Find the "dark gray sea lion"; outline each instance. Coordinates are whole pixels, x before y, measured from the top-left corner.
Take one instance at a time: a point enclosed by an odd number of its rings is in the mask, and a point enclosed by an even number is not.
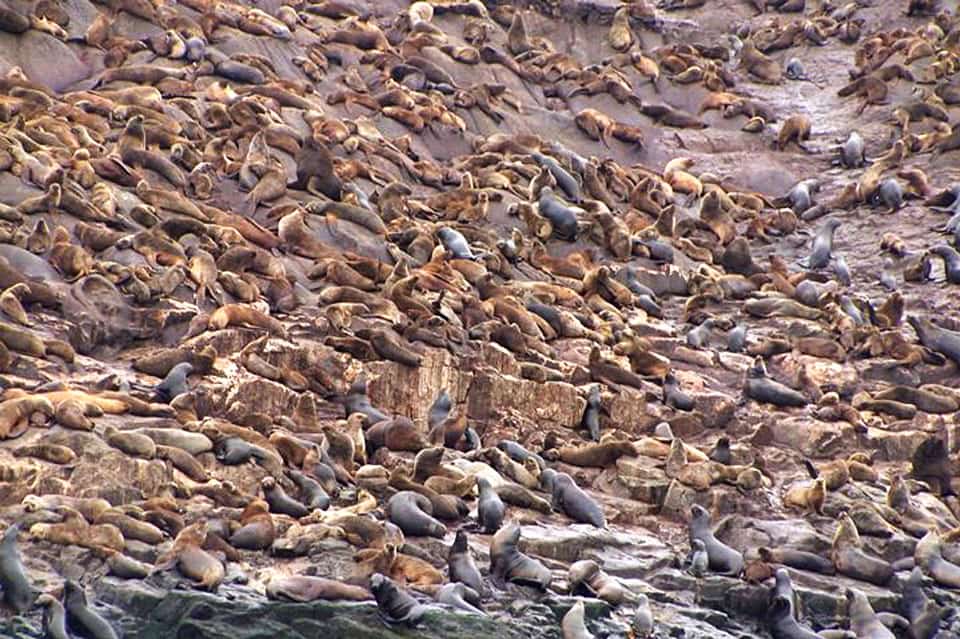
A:
[[[952,617],[956,612],[949,607],[937,605],[934,601],[928,598],[923,587],[923,574],[920,567],[915,567],[911,572],[910,576],[904,584],[902,594],[898,604],[899,611],[907,618],[911,625],[907,636],[911,639],[933,639],[940,629],[941,621]]]
[[[193,370],[193,365],[188,362],[181,362],[173,367],[167,374],[155,390],[156,401],[168,403],[178,396],[189,391],[189,387],[186,382],[187,377]]]
[[[507,581],[530,585],[546,590],[551,580],[551,573],[545,566],[538,561],[520,552],[517,547],[521,534],[521,530],[518,524],[514,523],[500,528],[491,540],[490,551],[490,574],[493,579],[499,581]]]
[[[448,554],[448,565],[449,577],[451,581],[464,583],[476,592],[483,592],[483,582],[479,571],[469,550],[466,532],[459,530],[456,535]]]
[[[38,597],[37,602],[39,605],[44,606],[43,620],[43,628],[45,635],[48,639],[71,639],[66,627],[66,619],[65,610],[62,604],[55,598],[48,594],[43,594]]]
[[[445,421],[450,414],[452,407],[452,401],[446,389],[442,389],[428,411],[428,430],[431,430],[438,425]]]
[[[921,345],[948,358],[960,367],[960,332],[948,330],[935,325],[931,321],[917,316],[911,315],[906,318],[916,332]]]
[[[502,501],[488,481],[480,476],[476,476],[476,482],[479,494],[478,497],[478,520],[484,532],[488,534],[494,533],[501,527],[505,513],[505,507]]]
[[[480,608],[481,604],[479,593],[473,589],[460,582],[455,582],[446,584],[440,588],[435,597],[438,602],[448,605],[458,610],[481,615],[487,614]]]
[[[291,479],[297,486],[300,489],[303,503],[311,510],[326,510],[330,505],[330,497],[319,482],[299,471],[295,470],[289,470],[288,473]]]
[[[693,411],[695,404],[694,399],[680,389],[679,382],[672,373],[668,373],[664,378],[663,385],[663,403],[666,405],[681,411]]]
[[[545,468],[546,463],[540,455],[529,451],[519,443],[511,440],[502,440],[497,444],[497,448],[503,451],[513,460],[521,463],[525,462],[528,458],[532,458],[538,465],[541,469]]]
[[[849,587],[846,592],[847,606],[847,611],[850,618],[850,629],[861,639],[896,639],[895,635],[883,625],[866,596],[860,591]]]
[[[365,378],[361,376],[353,382],[345,399],[345,417],[349,417],[352,413],[360,413],[366,416],[365,427],[389,419],[389,417],[381,411],[374,407],[372,405],[367,394],[367,383]]]
[[[448,227],[442,227],[437,231],[437,235],[444,247],[455,259],[474,260],[476,259],[463,235],[459,232]]]
[[[296,159],[297,165],[297,178],[292,187],[298,189],[305,190],[309,192],[318,192],[335,201],[341,200],[342,194],[342,184],[334,168],[333,157],[327,146],[314,140],[312,136],[308,136]]]
[[[851,273],[848,265],[845,259],[842,255],[837,255],[833,264],[833,270],[838,279],[843,286],[850,286],[852,281]]]
[[[836,230],[841,224],[840,220],[834,219],[830,219],[821,227],[814,239],[811,254],[807,262],[804,266],[810,269],[821,269],[826,267],[830,263],[834,234]]]
[[[845,168],[858,168],[866,164],[865,147],[863,139],[857,131],[852,131],[841,148],[841,162]]]
[[[70,628],[74,631],[91,639],[118,639],[118,635],[104,618],[89,608],[85,591],[79,584],[69,578],[64,584],[64,599]]]
[[[836,572],[833,564],[827,557],[817,554],[790,548],[775,548],[759,547],[757,550],[761,560],[765,562],[781,564],[796,569],[828,575],[832,575]]]
[[[746,396],[757,401],[783,407],[795,407],[804,406],[808,403],[805,397],[797,391],[768,377],[763,359],[758,356],[754,364],[748,371],[745,386],[745,392]]]
[[[562,167],[558,161],[551,157],[537,152],[531,154],[535,162],[542,167],[547,168],[557,182],[557,184],[571,202],[579,204],[582,200],[580,183],[573,176]]]
[[[390,498],[386,506],[387,516],[394,523],[408,536],[428,536],[443,538],[446,533],[446,527],[432,516],[433,510],[431,502],[427,497],[411,491],[401,491]]]
[[[582,416],[580,424],[581,428],[588,432],[592,441],[598,442],[600,437],[600,430],[599,417],[601,406],[601,398],[599,385],[594,385],[591,389],[587,399],[587,403]]]
[[[375,573],[370,579],[370,588],[374,595],[381,619],[388,625],[397,624],[405,624],[411,626],[417,626],[428,609],[422,605],[408,593],[402,590],[389,578],[379,573]]]
[[[555,196],[551,187],[544,187],[541,191],[538,204],[540,214],[551,222],[553,229],[553,234],[560,239],[571,242],[576,241],[578,234],[577,217],[574,211]]]
[[[0,585],[2,589],[4,601],[19,614],[27,612],[32,606],[37,594],[31,587],[25,572],[17,545],[17,536],[20,530],[20,524],[13,524],[5,531],[0,544]]]
[[[604,528],[606,524],[603,512],[598,503],[577,486],[572,477],[565,473],[558,473],[548,468],[541,475],[541,483],[552,495],[554,508],[559,509],[572,519],[581,523],[587,523],[599,528]]]
[[[708,555],[710,570],[722,574],[736,576],[742,572],[744,567],[744,560],[742,554],[738,551],[717,540],[712,531],[709,513],[701,506],[694,504],[691,508],[691,519],[688,532],[690,540],[700,540],[704,545]]]
[[[782,596],[778,596],[773,598],[767,612],[767,621],[770,632],[774,639],[821,639],[816,633],[804,626],[800,625],[793,615],[792,601]]]
[[[240,465],[252,459],[258,462],[265,462],[269,460],[273,460],[272,456],[264,449],[248,442],[238,437],[227,437],[216,444],[214,453],[217,460],[226,465]]]
[[[310,513],[310,509],[298,501],[289,496],[277,482],[273,477],[264,477],[261,481],[261,486],[263,490],[265,498],[269,506],[271,512],[288,515],[294,518],[298,518],[303,517]]]
[[[732,462],[730,447],[730,439],[726,436],[720,436],[713,448],[708,455],[710,460],[711,460],[724,465],[730,465]]]
[[[877,192],[874,197],[876,202],[884,204],[888,208],[889,212],[894,212],[900,209],[903,205],[904,195],[902,187],[895,178],[886,178],[879,184]]]
[[[953,284],[960,284],[960,253],[951,247],[945,244],[941,244],[934,247],[928,251],[932,254],[941,257],[944,263],[945,276],[947,281]]]
[[[743,324],[739,324],[727,334],[727,338],[728,342],[727,347],[728,352],[738,353],[742,352],[746,343],[747,327]]]

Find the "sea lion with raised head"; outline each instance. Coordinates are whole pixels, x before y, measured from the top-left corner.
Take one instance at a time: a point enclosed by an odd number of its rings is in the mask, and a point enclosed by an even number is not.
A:
[[[402,623],[411,626],[417,626],[427,611],[427,607],[420,604],[408,593],[402,590],[388,577],[380,573],[376,573],[370,577],[370,588],[375,598],[381,619],[389,625]]]
[[[25,571],[17,545],[17,537],[20,530],[20,524],[13,524],[8,527],[0,541],[0,587],[2,591],[4,600],[17,614],[22,614],[28,611],[32,606],[37,594],[31,587]]]
[[[691,543],[695,540],[701,541],[704,545],[708,555],[709,569],[720,574],[736,576],[742,572],[744,567],[744,558],[740,552],[721,542],[715,537],[711,528],[710,516],[707,510],[698,504],[694,504],[691,508],[691,519],[688,531]]]
[[[541,483],[552,495],[554,509],[559,509],[572,519],[577,522],[590,524],[598,528],[605,528],[606,524],[602,508],[596,501],[580,488],[568,474],[547,469],[541,475]]]
[[[551,580],[551,573],[543,564],[519,551],[517,545],[521,535],[521,528],[515,522],[500,528],[491,540],[490,549],[490,575],[496,581],[501,582],[505,580],[534,586],[545,591]]]
[[[494,533],[501,527],[504,517],[505,511],[505,507],[502,501],[487,479],[477,475],[476,484],[479,492],[478,499],[478,520],[484,532],[488,534]]]
[[[64,601],[70,626],[84,635],[93,639],[118,639],[118,635],[104,618],[89,607],[84,589],[72,579],[67,579],[64,585]]]
[[[448,554],[448,569],[450,581],[463,583],[479,593],[484,591],[482,578],[470,552],[468,545],[466,532],[458,530]]]

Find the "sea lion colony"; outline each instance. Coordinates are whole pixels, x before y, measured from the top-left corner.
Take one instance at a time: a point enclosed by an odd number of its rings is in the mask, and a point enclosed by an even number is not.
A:
[[[43,0],[0,5],[0,201],[0,332],[3,537],[0,564],[5,623],[26,635],[119,637],[118,618],[89,599],[114,579],[142,580],[156,588],[247,589],[272,599],[369,601],[386,623],[430,626],[450,610],[493,617],[509,633],[512,600],[562,602],[543,636],[663,636],[680,628],[722,637],[735,627],[779,637],[959,636],[960,508],[955,492],[960,335],[952,286],[960,282],[960,188],[955,183],[960,25],[951,8],[926,0],[876,3],[787,2],[535,3],[528,7],[479,2],[264,2],[125,0],[62,3]]]

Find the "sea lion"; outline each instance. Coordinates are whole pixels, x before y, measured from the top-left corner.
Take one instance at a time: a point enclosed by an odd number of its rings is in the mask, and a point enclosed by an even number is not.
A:
[[[261,550],[270,547],[275,539],[276,533],[272,517],[269,513],[270,507],[264,500],[256,499],[250,502],[241,514],[240,520],[241,526],[229,538],[230,545],[240,549],[253,550]]]
[[[321,484],[305,474],[296,470],[289,470],[288,475],[301,491],[301,498],[309,510],[326,510],[330,505],[330,497],[324,489]]]
[[[555,236],[560,239],[571,242],[576,241],[578,233],[577,216],[575,211],[566,205],[554,195],[552,188],[544,187],[541,191],[538,201],[538,210],[543,217],[550,221]]]
[[[791,141],[795,142],[799,148],[805,151],[808,150],[800,143],[809,139],[811,134],[811,122],[809,116],[798,114],[789,117],[785,120],[778,134],[776,145],[778,150],[783,151]]]
[[[856,525],[848,514],[844,513],[840,516],[838,525],[833,538],[831,554],[831,558],[838,573],[879,585],[884,585],[892,578],[894,571],[893,567],[887,562],[867,555],[861,548],[862,544]]]
[[[443,538],[446,533],[446,527],[432,516],[433,510],[432,504],[427,497],[411,491],[401,491],[391,497],[387,503],[386,509],[388,518],[399,527],[406,535],[415,536],[428,536]]]
[[[795,407],[806,406],[808,402],[802,394],[795,390],[768,377],[762,357],[757,356],[752,367],[748,370],[744,389],[746,396],[757,401],[783,407]]]
[[[818,635],[801,624],[794,618],[793,605],[790,599],[781,595],[773,597],[767,612],[767,622],[772,636],[776,639],[820,639]]]
[[[501,526],[504,518],[505,510],[504,504],[491,485],[484,477],[476,476],[476,484],[479,492],[478,501],[478,520],[484,532],[488,534],[495,533]]]
[[[66,616],[64,607],[57,599],[48,594],[42,594],[37,598],[37,603],[44,607],[43,622],[43,629],[46,637],[50,639],[71,639],[66,628]]]
[[[338,201],[342,200],[342,184],[335,171],[333,157],[328,147],[308,136],[296,159],[297,167],[297,179],[290,187],[311,192],[318,192],[333,200]]]
[[[50,400],[43,396],[24,396],[0,402],[0,439],[17,437],[25,432],[29,426],[34,413],[41,413],[47,416],[52,416],[56,410]]]
[[[533,586],[545,591],[551,580],[551,573],[545,566],[538,561],[520,552],[517,547],[521,534],[521,528],[516,522],[500,528],[491,540],[490,549],[490,574],[493,579],[500,582],[504,580]]]
[[[121,431],[111,425],[107,425],[104,429],[103,434],[104,441],[111,446],[120,450],[127,454],[146,459],[153,459],[156,455],[156,443],[148,436],[138,432],[128,431]]]
[[[565,473],[558,473],[548,468],[541,475],[540,484],[551,493],[554,508],[559,509],[572,519],[578,522],[590,524],[598,528],[606,528],[606,523],[602,509],[596,501],[579,488],[571,477]]]
[[[193,372],[193,365],[188,362],[182,362],[172,367],[160,384],[155,387],[155,401],[169,403],[178,396],[190,390],[186,383],[186,379],[189,374]]]
[[[298,518],[306,516],[310,511],[308,508],[288,495],[273,477],[264,477],[261,481],[261,486],[270,511],[290,516],[294,518]]]
[[[224,578],[225,570],[222,563],[203,549],[208,535],[208,528],[206,520],[202,520],[182,529],[175,539],[170,550],[157,558],[156,570],[164,570],[175,568],[186,577],[197,583],[202,588],[213,591],[217,588]]]
[[[593,639],[594,635],[587,630],[585,623],[585,608],[582,600],[576,602],[563,617],[561,623],[562,635],[563,639]]]
[[[585,594],[605,601],[613,606],[632,601],[634,598],[632,594],[620,581],[604,572],[595,560],[581,560],[571,564],[568,570],[568,575],[572,594]]]
[[[841,221],[836,219],[830,219],[822,226],[815,237],[810,255],[805,266],[811,269],[821,269],[826,267],[830,262],[834,235],[837,228],[841,225]]]
[[[411,626],[417,626],[428,609],[419,603],[410,595],[401,589],[389,578],[377,572],[370,577],[370,588],[377,603],[378,611],[382,620],[389,625],[402,623]]]
[[[20,525],[15,523],[8,527],[0,541],[0,585],[2,589],[4,601],[18,614],[22,614],[28,611],[32,606],[37,594],[31,587],[25,572],[17,545],[17,536],[20,530]]]
[[[64,585],[64,602],[71,628],[81,632],[86,636],[96,639],[118,639],[118,635],[104,618],[88,606],[86,594],[82,586],[71,579],[67,579]]]
[[[691,519],[688,531],[691,543],[695,540],[701,541],[704,545],[708,555],[709,565],[710,570],[727,575],[737,576],[743,571],[744,565],[743,554],[717,540],[712,531],[709,513],[701,506],[694,504],[691,508]]]
[[[320,600],[333,601],[345,600],[350,601],[365,601],[371,599],[371,593],[364,588],[321,577],[300,575],[291,575],[287,576],[272,576],[265,589],[265,593],[268,599],[277,600],[283,600],[304,603]]]
[[[850,629],[859,637],[865,639],[895,639],[895,635],[881,622],[866,596],[860,591],[849,587],[846,591],[847,610],[850,617]]]
[[[447,583],[438,590],[435,598],[440,603],[453,607],[454,609],[474,614],[485,615],[486,613],[480,608],[481,604],[480,596],[478,592],[462,583]]]
[[[599,416],[602,404],[599,385],[593,385],[588,395],[587,402],[580,423],[581,428],[587,431],[592,441],[598,442],[600,438],[600,433]]]
[[[482,579],[468,546],[466,532],[458,530],[448,554],[448,569],[450,581],[463,583],[479,593],[484,591]]]
[[[938,633],[942,620],[952,616],[956,612],[948,607],[940,607],[932,600],[928,598],[923,589],[923,572],[918,565],[911,572],[910,576],[904,584],[902,595],[898,603],[898,610],[910,621],[910,628],[907,636],[911,639],[933,639]]]
[[[930,530],[917,544],[914,553],[914,558],[916,565],[935,581],[942,586],[949,588],[960,589],[960,566],[944,559],[941,549],[941,535],[934,530]]]
[[[812,510],[818,514],[823,514],[823,506],[827,492],[825,479],[818,478],[812,481],[795,483],[788,489],[783,498],[784,505],[789,506]]]
[[[913,315],[908,315],[907,320],[916,332],[921,345],[938,353],[960,365],[960,332],[953,331],[936,326],[928,319]]]
[[[794,568],[829,575],[836,574],[833,562],[819,554],[788,548],[776,548],[758,547],[757,551],[762,561],[769,563],[777,563]]]
[[[388,416],[374,407],[370,402],[367,392],[367,380],[362,376],[356,379],[351,385],[344,401],[345,411],[345,417],[349,417],[352,413],[362,413],[365,417],[365,426],[368,427],[374,424],[388,420]]]

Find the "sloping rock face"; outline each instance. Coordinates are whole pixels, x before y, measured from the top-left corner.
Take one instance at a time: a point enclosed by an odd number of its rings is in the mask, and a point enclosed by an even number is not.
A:
[[[51,637],[43,606],[65,599],[67,579],[84,589],[91,608],[127,639],[462,637],[580,639],[567,613],[583,600],[587,632],[598,637],[784,637],[783,606],[803,628],[858,631],[879,612],[896,637],[960,637],[960,481],[960,345],[956,104],[960,104],[956,6],[923,0],[856,3],[703,1],[455,1],[4,0],[0,12],[0,512],[9,539],[0,548],[0,637]],[[460,533],[482,579],[475,611],[458,609],[439,590],[453,579],[447,556]],[[410,490],[423,495],[440,527],[422,537],[387,503]],[[427,609],[402,620],[374,601],[380,572]],[[18,607],[10,566],[17,555],[37,599]],[[476,478],[502,500],[506,516],[488,527]],[[536,564],[497,555],[516,524],[516,548]],[[729,572],[716,555],[721,542],[744,565]],[[82,636],[82,616],[67,607],[71,634]]]

